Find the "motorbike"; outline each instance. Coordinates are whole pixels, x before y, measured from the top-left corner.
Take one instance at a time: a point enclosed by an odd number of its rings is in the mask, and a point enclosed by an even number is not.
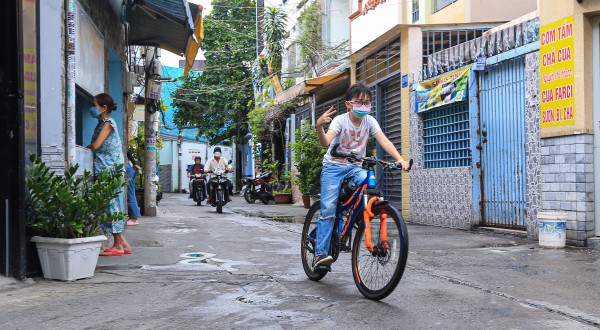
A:
[[[266,172],[254,179],[250,178],[246,179],[242,179],[243,187],[241,194],[247,202],[251,204],[255,202],[257,199],[262,201],[265,205],[269,203],[269,201],[274,199],[272,191],[272,187],[270,183],[272,179],[272,172]]]
[[[228,181],[225,174],[227,170],[218,168],[212,171],[212,175],[209,181],[210,187],[210,201],[212,206],[216,207],[217,213],[222,213],[222,209],[224,205],[226,205],[229,199],[229,190]]]
[[[195,182],[197,188],[194,194],[193,198],[196,203],[197,206],[201,206],[203,201],[206,199],[206,191],[205,178],[205,174],[193,174],[192,177],[193,182],[192,184],[192,188]]]

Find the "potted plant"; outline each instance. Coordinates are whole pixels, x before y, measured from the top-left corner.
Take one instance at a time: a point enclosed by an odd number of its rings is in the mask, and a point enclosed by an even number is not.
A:
[[[105,213],[109,202],[120,194],[121,189],[126,185],[122,165],[117,166],[114,171],[103,171],[94,178],[88,170],[81,176],[76,175],[78,165],[72,166],[62,176],[52,172],[38,156],[30,155],[32,165],[28,166],[29,175],[26,181],[29,194],[29,203],[32,213],[28,224],[40,235],[31,238],[36,245],[45,279],[72,280],[93,277],[102,242],[107,239],[105,235],[100,235],[100,223],[108,223],[126,216],[122,213]]]
[[[294,159],[295,165],[299,173],[294,181],[303,195],[304,208],[310,208],[310,196],[317,196],[320,192],[320,179],[323,157],[327,150],[320,145],[315,127],[304,122],[300,129],[296,130],[296,142],[292,143],[292,147],[294,151]]]
[[[290,204],[292,201],[291,176],[288,170],[278,174],[274,181],[275,183],[273,192],[274,198],[276,204]]]

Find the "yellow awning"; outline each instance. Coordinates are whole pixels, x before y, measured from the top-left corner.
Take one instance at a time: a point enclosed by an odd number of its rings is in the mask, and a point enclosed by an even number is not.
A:
[[[305,81],[306,86],[305,87],[304,92],[306,93],[310,93],[324,85],[335,80],[336,79],[341,77],[345,77],[347,75],[347,71],[345,70],[342,72],[340,72],[324,76],[309,79]]]
[[[201,43],[204,38],[203,21],[202,12],[202,8],[200,5],[199,8],[195,25],[195,31],[194,33],[196,41],[193,37],[190,37],[188,43],[185,55],[185,66],[183,76],[186,77],[193,66],[197,54]]]

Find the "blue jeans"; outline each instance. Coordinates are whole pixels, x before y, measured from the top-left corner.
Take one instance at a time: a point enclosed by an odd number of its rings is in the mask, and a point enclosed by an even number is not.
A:
[[[359,166],[353,165],[340,166],[336,165],[324,165],[322,169],[321,178],[321,192],[320,209],[321,213],[317,225],[317,240],[315,256],[328,256],[330,241],[335,222],[336,211],[341,184],[343,179],[347,179],[354,182],[358,185],[362,184],[367,176],[367,172]]]
[[[135,182],[136,172],[134,168],[128,163],[126,165],[126,176],[129,180],[127,188],[127,202],[129,217],[135,219],[141,217],[140,210],[137,201],[135,193]]]

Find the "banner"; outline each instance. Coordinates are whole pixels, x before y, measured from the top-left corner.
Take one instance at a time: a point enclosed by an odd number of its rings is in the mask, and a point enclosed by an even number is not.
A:
[[[467,91],[470,66],[453,71],[436,78],[420,83],[415,91],[415,108],[417,113],[427,111],[447,104],[459,102],[467,100]]]
[[[540,94],[541,128],[547,127],[571,125],[575,123],[574,99],[574,53],[573,16],[571,16],[540,28]]]

